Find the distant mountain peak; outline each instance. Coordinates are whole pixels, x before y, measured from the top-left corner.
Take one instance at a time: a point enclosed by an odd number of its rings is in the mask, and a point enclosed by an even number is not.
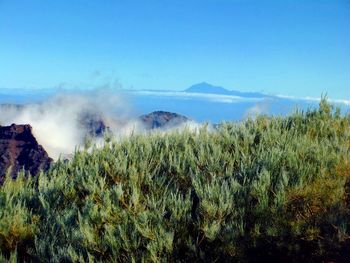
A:
[[[220,87],[218,86],[216,86],[204,81],[193,85],[192,84],[192,88],[194,86],[208,86],[216,88]]]
[[[230,94],[230,91],[224,88],[219,86],[215,86],[210,84],[206,82],[203,82],[193,85],[187,89],[186,88],[185,92],[198,93],[203,93],[220,94]]]
[[[271,97],[267,95],[262,93],[256,92],[244,92],[233,90],[229,90],[222,87],[213,85],[206,82],[203,82],[193,85],[184,91],[184,92],[193,93],[216,94],[221,95],[226,95],[237,96],[247,98],[260,98]]]

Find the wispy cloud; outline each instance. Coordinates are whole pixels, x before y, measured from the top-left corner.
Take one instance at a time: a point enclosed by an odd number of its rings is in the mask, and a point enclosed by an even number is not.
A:
[[[264,100],[264,98],[246,98],[232,95],[210,94],[198,93],[194,93],[178,91],[152,91],[142,90],[140,91],[129,91],[131,94],[143,96],[164,97],[169,97],[182,99],[186,100],[187,99],[196,99],[222,103],[229,103],[250,102],[256,102]]]
[[[247,109],[244,115],[245,118],[254,118],[260,115],[269,113],[269,109],[271,102],[271,100],[269,99],[265,99],[262,101],[260,101],[253,106]]]
[[[140,96],[163,97],[169,97],[187,100],[188,99],[195,99],[221,103],[232,103],[249,102],[253,102],[257,103],[266,100],[266,98],[249,98],[231,95],[214,94],[200,93],[195,93],[180,91],[167,91],[145,90],[134,90],[128,91],[132,94]],[[291,101],[318,102],[322,99],[321,98],[313,97],[301,97],[281,95],[275,95],[274,97],[270,96],[268,100],[279,99],[287,99]],[[350,100],[344,99],[328,99],[329,103],[340,104],[347,106],[350,106]]]
[[[302,97],[291,96],[281,95],[276,95],[276,97],[283,99],[287,99],[296,101],[296,100],[300,101],[313,102],[318,102],[322,99],[319,97],[308,97],[310,96]],[[328,98],[327,100],[331,103],[338,104],[342,104],[348,106],[350,106],[350,100],[344,99],[332,99]]]

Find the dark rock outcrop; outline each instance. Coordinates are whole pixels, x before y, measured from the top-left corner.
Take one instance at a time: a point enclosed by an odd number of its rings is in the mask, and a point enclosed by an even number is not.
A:
[[[106,132],[110,132],[109,128],[106,124],[103,118],[103,115],[101,114],[90,112],[84,112],[80,114],[79,119],[79,124],[81,125],[82,129],[86,130],[86,134],[87,136],[96,137],[101,137]]]
[[[40,146],[32,133],[32,129],[30,125],[17,125],[13,124],[10,126],[0,126],[0,184],[2,184],[7,173],[10,168],[10,174],[12,178],[16,178],[18,172],[23,169],[27,174],[35,175],[42,170],[47,170],[50,166],[52,160],[41,145]]]
[[[154,112],[144,115],[140,116],[140,119],[145,126],[146,129],[169,128],[175,127],[189,121],[189,119],[185,116],[174,113],[162,111],[154,111]]]

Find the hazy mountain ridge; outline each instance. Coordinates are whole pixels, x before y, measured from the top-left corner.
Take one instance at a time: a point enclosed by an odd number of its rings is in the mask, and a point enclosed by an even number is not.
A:
[[[215,86],[210,84],[206,82],[203,82],[193,85],[185,90],[184,91],[184,92],[191,93],[197,93],[214,94],[229,95],[242,97],[247,98],[261,98],[272,97],[272,96],[257,92],[242,92],[234,90],[229,90],[220,86]]]

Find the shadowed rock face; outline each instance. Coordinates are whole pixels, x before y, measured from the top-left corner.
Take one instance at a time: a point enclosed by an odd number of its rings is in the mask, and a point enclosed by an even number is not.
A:
[[[86,135],[88,135],[92,137],[98,137],[102,136],[106,132],[110,132],[110,130],[103,119],[102,114],[95,113],[91,112],[83,112],[79,117],[79,123],[84,130],[86,131]]]
[[[0,184],[2,184],[5,176],[9,168],[11,167],[11,177],[16,178],[17,174],[20,170],[24,169],[27,174],[36,175],[41,170],[47,170],[50,166],[52,159],[48,155],[41,145],[39,145],[32,133],[32,129],[30,125],[17,125],[13,124],[10,126],[0,126]]]
[[[184,123],[190,120],[187,117],[174,113],[162,111],[156,111],[149,114],[144,115],[140,116],[140,120],[142,121],[145,126],[146,129],[167,128],[170,128]]]

